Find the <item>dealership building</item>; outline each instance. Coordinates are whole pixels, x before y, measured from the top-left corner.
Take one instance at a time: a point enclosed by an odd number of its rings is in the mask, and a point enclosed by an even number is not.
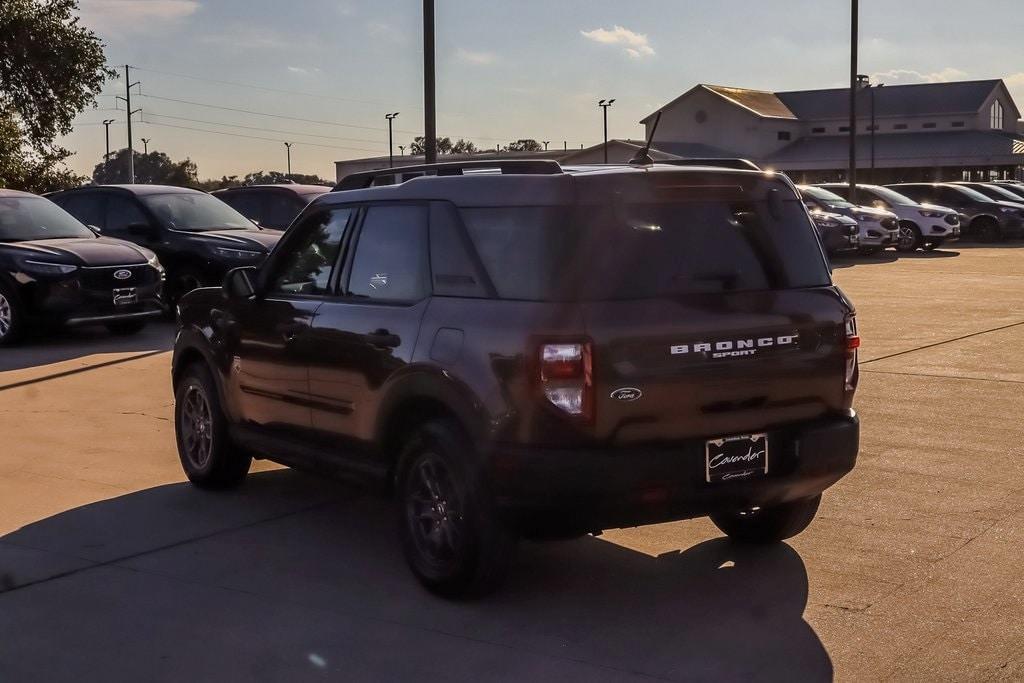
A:
[[[867,87],[858,90],[856,137],[858,179],[862,182],[890,183],[905,181],[974,180],[1024,178],[1024,135],[1021,131],[1020,112],[1002,79]],[[844,88],[778,92],[699,84],[660,108],[661,114],[652,147],[653,159],[739,157],[749,159],[763,167],[785,172],[797,182],[845,181],[849,162],[849,90]],[[514,154],[499,157],[553,158],[564,164],[602,163],[604,152],[602,144],[590,148]],[[643,144],[641,140],[609,140],[608,161],[619,164],[630,159]],[[336,161],[338,179],[354,171],[387,166],[387,157]],[[657,111],[640,121],[649,137]],[[442,160],[495,158],[493,154],[468,157],[443,156]],[[397,157],[399,164],[422,163],[422,157]]]

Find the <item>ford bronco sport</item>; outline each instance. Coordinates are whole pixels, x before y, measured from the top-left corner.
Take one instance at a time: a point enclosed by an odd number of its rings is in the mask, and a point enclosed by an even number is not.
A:
[[[395,493],[403,548],[412,571],[427,588],[447,596],[479,594],[498,585],[519,537],[568,537],[612,528],[706,516],[737,542],[776,542],[802,532],[816,514],[822,492],[854,468],[860,425],[851,405],[858,379],[854,308],[833,283],[817,234],[794,186],[785,176],[749,170],[652,164],[563,168],[551,161],[440,164],[355,174],[306,207],[262,266],[229,272],[222,288],[199,289],[182,298],[173,363],[177,444],[184,471],[196,486],[218,488],[240,484],[254,457],[383,483]]]

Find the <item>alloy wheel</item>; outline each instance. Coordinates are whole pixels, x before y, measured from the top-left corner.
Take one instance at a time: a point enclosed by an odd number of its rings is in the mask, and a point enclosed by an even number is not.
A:
[[[13,324],[13,314],[12,307],[9,300],[5,297],[3,293],[0,293],[0,339],[4,338],[9,334]]]
[[[900,225],[898,236],[898,245],[900,249],[905,250],[909,249],[916,242],[916,236],[913,228],[907,225]]]
[[[210,404],[204,392],[200,387],[194,385],[189,387],[184,397],[180,424],[186,455],[193,466],[198,469],[205,468],[211,457],[213,446],[213,418]]]
[[[461,550],[464,534],[464,521],[460,501],[450,471],[436,454],[427,453],[419,459],[407,485],[406,508],[407,521],[417,550],[432,563],[439,564],[447,563],[457,558]]]

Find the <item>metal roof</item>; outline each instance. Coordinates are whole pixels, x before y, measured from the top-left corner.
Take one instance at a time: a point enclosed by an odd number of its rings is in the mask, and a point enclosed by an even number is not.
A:
[[[703,87],[762,117],[771,118],[796,119],[797,117],[783,101],[774,93],[766,91],[715,85],[704,85]]]
[[[963,131],[936,131],[912,133],[888,133],[875,136],[875,162],[884,162],[886,166],[916,166],[946,159],[954,160],[959,165],[970,165],[974,160],[983,165],[991,163],[1024,164],[1024,137],[1005,133],[967,130]],[[849,135],[811,136],[800,139],[762,161],[766,164],[783,169],[788,168],[797,169],[822,164],[845,166],[848,160]],[[871,154],[871,135],[857,135],[857,155],[861,166],[865,165]]]
[[[999,79],[899,85],[889,85],[861,91],[861,102],[866,102],[874,92],[876,117],[896,117],[972,113],[980,111],[985,101],[996,87],[1002,83]],[[849,116],[849,88],[836,88],[834,89],[779,92],[776,96],[799,118],[805,120],[844,119]]]

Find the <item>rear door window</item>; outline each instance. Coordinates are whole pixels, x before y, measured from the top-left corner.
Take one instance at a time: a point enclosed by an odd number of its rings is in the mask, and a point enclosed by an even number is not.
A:
[[[54,198],[55,202],[65,210],[84,224],[93,226],[102,230],[105,226],[103,207],[104,198],[101,194],[94,192],[74,194]]]
[[[109,195],[106,201],[106,212],[105,231],[110,234],[125,234],[129,225],[149,224],[149,219],[135,201],[124,197]]]
[[[349,279],[348,291],[351,295],[381,301],[418,301],[429,293],[429,266],[427,248],[427,207],[423,205],[382,204],[369,206],[358,237]]]

